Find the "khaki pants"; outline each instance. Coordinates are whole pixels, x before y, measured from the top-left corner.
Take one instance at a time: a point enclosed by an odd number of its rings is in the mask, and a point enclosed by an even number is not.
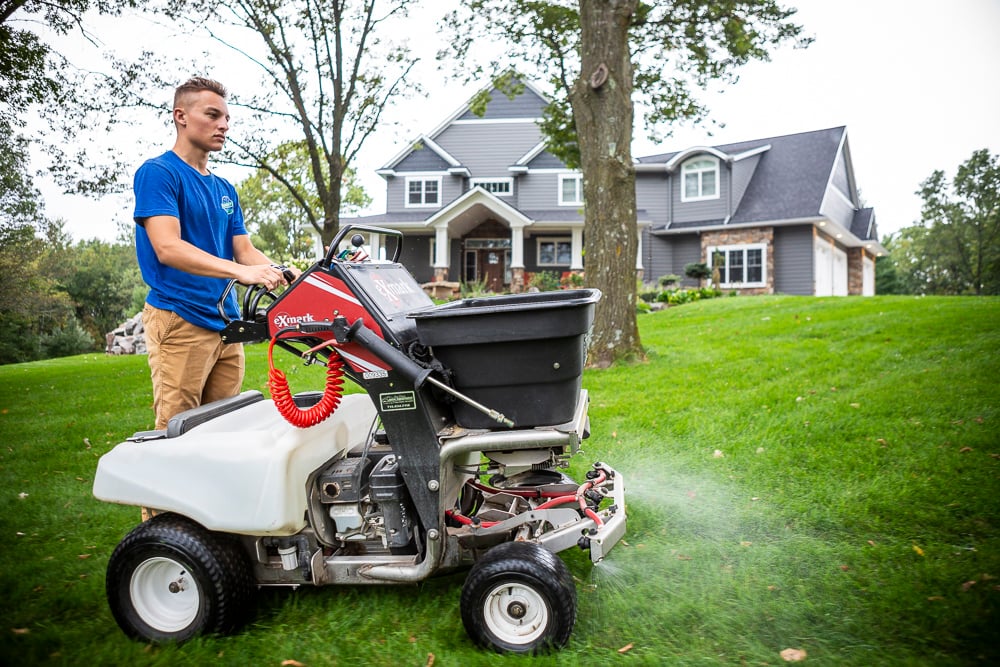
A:
[[[156,308],[146,304],[142,316],[146,339],[153,389],[154,408],[157,429],[165,429],[170,418],[184,411],[206,403],[239,394],[244,377],[244,360],[242,344],[223,344],[218,332],[207,330],[192,324],[172,312]]]

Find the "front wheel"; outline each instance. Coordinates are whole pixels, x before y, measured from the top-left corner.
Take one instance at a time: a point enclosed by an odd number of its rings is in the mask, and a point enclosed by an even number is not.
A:
[[[561,648],[568,642],[576,617],[576,590],[571,576],[562,560],[540,545],[526,542],[508,542],[492,548],[471,569],[462,591],[461,602],[462,620],[468,634],[478,645],[503,653],[535,653],[551,648]]]
[[[106,591],[112,614],[123,631],[132,638],[153,642],[182,642],[199,634],[209,632],[227,633],[236,630],[244,621],[253,596],[253,579],[249,561],[234,538],[209,531],[195,522],[173,514],[161,514],[139,525],[122,540],[109,559],[106,581]]]

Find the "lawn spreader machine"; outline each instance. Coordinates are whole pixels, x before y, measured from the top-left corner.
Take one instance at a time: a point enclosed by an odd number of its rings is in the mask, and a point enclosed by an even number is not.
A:
[[[269,342],[271,400],[254,390],[174,416],[165,430],[138,432],[99,459],[93,493],[100,500],[154,509],[156,514],[126,535],[109,558],[106,587],[111,613],[127,636],[151,642],[180,642],[205,632],[232,633],[247,622],[257,588],[266,586],[410,584],[467,567],[460,605],[463,624],[474,643],[499,652],[535,652],[566,645],[576,618],[575,582],[557,553],[576,546],[589,552],[592,562],[601,561],[626,532],[623,476],[601,461],[592,464],[581,483],[563,472],[589,432],[587,392],[581,386],[587,341],[600,291],[584,289],[471,298],[435,305],[399,261],[404,239],[400,232],[369,226],[345,226],[322,257],[279,295],[256,285],[245,289],[238,318],[230,318],[222,336],[227,343]],[[286,376],[273,366],[275,347],[327,366],[324,390],[291,394]],[[236,293],[232,282],[219,300],[220,313]],[[366,393],[342,394],[344,376]]]

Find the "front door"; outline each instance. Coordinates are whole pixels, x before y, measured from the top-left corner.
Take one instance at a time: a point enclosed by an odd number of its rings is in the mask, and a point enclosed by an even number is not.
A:
[[[483,288],[489,291],[499,293],[503,292],[510,281],[509,271],[510,257],[510,238],[465,238],[464,243],[465,248],[464,257],[463,273],[466,282],[483,282]]]
[[[505,265],[505,253],[503,249],[482,249],[477,251],[478,257],[478,264],[482,272],[480,279],[484,280],[487,289],[493,292],[502,292],[504,287]]]

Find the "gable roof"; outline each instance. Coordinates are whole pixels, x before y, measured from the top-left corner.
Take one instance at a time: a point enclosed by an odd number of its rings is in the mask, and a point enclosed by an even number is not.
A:
[[[454,124],[475,123],[492,123],[536,121],[541,119],[544,109],[549,103],[545,95],[529,82],[517,76],[515,84],[523,86],[523,90],[512,98],[492,84],[478,92],[429,133],[421,135],[409,143],[396,156],[375,172],[384,177],[395,175],[395,170],[410,154],[424,146],[430,148],[442,158],[449,166],[448,172],[469,176],[468,169],[435,142],[442,133]],[[489,97],[483,115],[476,114],[472,108],[473,102],[485,92]],[[512,171],[518,171],[518,162]],[[538,147],[540,153],[544,143]]]
[[[748,187],[730,220],[731,224],[769,221],[779,219],[805,219],[819,216],[821,204],[847,129],[841,127],[713,146],[699,146],[679,151],[637,158],[637,171],[657,171],[659,166],[671,172],[687,159],[700,153],[708,153],[726,162],[735,162],[757,154],[761,157]]]

